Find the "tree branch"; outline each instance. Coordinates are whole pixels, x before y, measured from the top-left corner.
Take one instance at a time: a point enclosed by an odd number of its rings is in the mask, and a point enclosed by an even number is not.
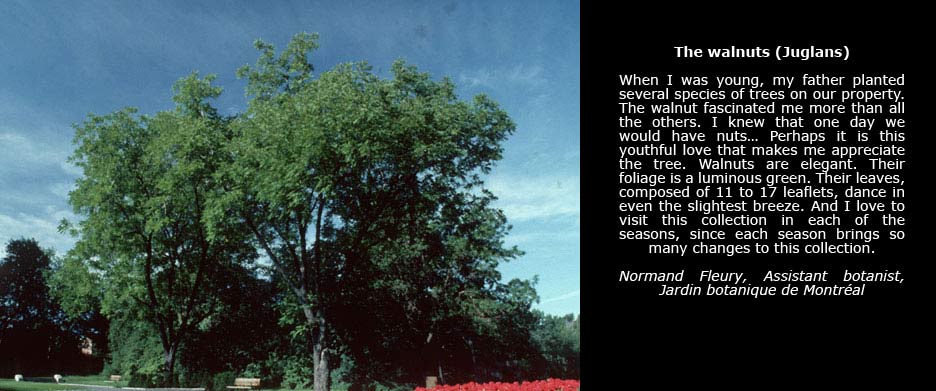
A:
[[[164,349],[167,351],[171,348],[171,335],[167,331],[167,323],[159,309],[151,274],[153,266],[152,265],[153,253],[151,241],[147,240],[146,245],[146,259],[144,267],[145,284],[149,300],[149,305],[150,309],[154,314],[157,321],[157,326]]]
[[[312,267],[315,271],[314,288],[317,297],[320,293],[320,289],[321,283],[320,278],[322,269],[321,258],[322,257],[321,244],[322,220],[325,207],[324,195],[319,194],[317,205],[317,211],[315,231],[315,237],[313,245],[313,252],[314,262]]]
[[[301,305],[308,306],[307,300],[305,296],[305,291],[294,283],[290,276],[285,270],[270,246],[268,242],[257,226],[249,216],[248,212],[244,217],[248,227],[258,240],[274,266],[288,286],[296,295]]]

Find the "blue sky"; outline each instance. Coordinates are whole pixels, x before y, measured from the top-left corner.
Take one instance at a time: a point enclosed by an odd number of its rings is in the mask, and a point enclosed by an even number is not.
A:
[[[29,236],[62,254],[73,246],[73,240],[55,231],[58,220],[72,217],[66,195],[81,172],[65,162],[72,149],[72,124],[81,122],[89,112],[104,113],[135,105],[145,114],[171,108],[171,83],[192,71],[217,74],[225,93],[215,103],[222,112],[233,113],[245,109],[244,84],[233,75],[238,67],[256,60],[252,42],[259,37],[282,48],[293,34],[303,31],[321,33],[320,47],[311,58],[317,70],[328,70],[337,63],[366,60],[383,76],[395,59],[402,58],[437,77],[449,76],[457,83],[462,98],[485,92],[501,103],[517,124],[517,131],[506,144],[505,156],[487,182],[513,227],[507,242],[518,245],[527,254],[501,267],[504,278],[539,276],[540,309],[554,314],[579,313],[579,1],[522,1],[251,1],[210,2],[134,1],[5,1],[0,23],[0,241]]]

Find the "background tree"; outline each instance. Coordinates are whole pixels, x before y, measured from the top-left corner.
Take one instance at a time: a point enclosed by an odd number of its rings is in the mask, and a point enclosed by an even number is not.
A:
[[[47,283],[47,275],[52,271],[53,259],[51,251],[43,250],[34,239],[18,239],[9,241],[6,245],[6,254],[0,262],[0,353],[0,372],[4,378],[15,373],[38,375],[63,368],[69,368],[77,371],[83,369],[78,350],[83,330],[80,323],[68,322],[59,306],[52,300]]]
[[[537,322],[532,332],[532,336],[539,353],[539,362],[537,370],[539,377],[544,377],[570,379],[576,379],[580,377],[580,316],[574,316],[570,314],[559,316],[536,312]]]
[[[4,372],[18,371],[35,365],[48,366],[42,361],[48,361],[48,349],[51,345],[55,327],[52,323],[56,310],[49,297],[45,275],[50,268],[50,257],[33,239],[10,240],[6,245],[6,255],[0,264],[0,346],[6,358],[3,366]]]

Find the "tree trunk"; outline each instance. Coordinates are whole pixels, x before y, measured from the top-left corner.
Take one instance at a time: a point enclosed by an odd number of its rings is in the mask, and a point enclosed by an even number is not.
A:
[[[303,305],[303,311],[308,325],[312,331],[311,338],[313,365],[313,391],[329,391],[330,373],[327,333],[327,323],[321,310],[314,310],[310,305]],[[304,298],[304,295],[299,296]]]
[[[473,339],[469,335],[465,340],[469,349],[471,359],[472,367],[472,373],[475,379],[481,378],[483,376],[479,376],[478,367],[475,348],[474,347]]]
[[[174,375],[174,368],[176,357],[176,349],[171,347],[168,351],[164,351],[164,366],[165,364],[163,384],[160,386],[175,386]]]
[[[313,370],[314,376],[313,391],[329,391],[330,372],[329,359],[327,351],[327,345],[325,341],[324,333],[319,333],[316,339],[313,343]]]
[[[441,358],[440,358],[437,365],[438,365],[438,370],[439,382],[442,384],[446,384],[444,380],[443,371],[442,365]]]

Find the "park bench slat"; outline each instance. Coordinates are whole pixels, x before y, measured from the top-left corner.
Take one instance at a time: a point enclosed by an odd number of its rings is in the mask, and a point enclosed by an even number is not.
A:
[[[236,378],[233,386],[228,386],[225,388],[232,389],[251,389],[260,386],[260,378]]]

